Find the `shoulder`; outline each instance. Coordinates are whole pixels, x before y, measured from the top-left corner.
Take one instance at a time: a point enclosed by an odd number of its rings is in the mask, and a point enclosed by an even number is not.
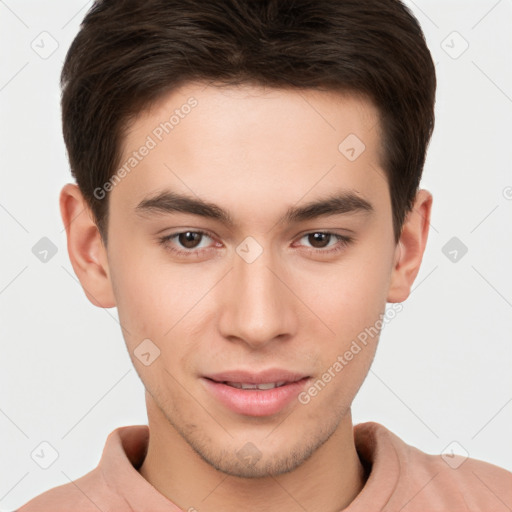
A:
[[[424,453],[416,448],[409,447],[408,465],[405,469],[410,473],[409,479],[417,490],[417,499],[421,502],[421,495],[436,497],[440,504],[445,503],[452,503],[456,510],[480,511],[510,511],[512,504],[512,473],[502,468],[484,461],[456,454],[443,454],[436,455]]]
[[[103,478],[100,469],[96,468],[83,476],[71,482],[52,488],[33,498],[14,512],[68,512],[71,510],[75,510],[83,512],[98,512],[99,507],[104,512],[115,509],[105,509],[103,504],[108,503],[114,506],[119,504],[119,496],[111,491]]]
[[[108,435],[99,464],[94,469],[83,476],[68,483],[52,488],[33,498],[14,512],[68,512],[73,509],[82,512],[105,512],[127,510],[132,510],[125,498],[124,487],[140,488],[145,482],[135,469],[132,464],[138,464],[144,455],[148,436],[148,427],[143,425],[118,427]]]
[[[388,502],[389,510],[399,509],[403,512],[421,511],[419,510],[462,512],[476,511],[497,512],[512,510],[512,473],[501,467],[476,459],[451,453],[447,454],[428,454],[406,443],[396,435],[378,423],[370,422],[356,426],[361,430],[362,437],[374,447],[373,457],[378,457],[379,452],[394,460],[397,477],[394,483],[394,489]]]

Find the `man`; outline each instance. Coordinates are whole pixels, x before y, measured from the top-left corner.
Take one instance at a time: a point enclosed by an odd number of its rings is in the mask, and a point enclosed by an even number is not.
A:
[[[426,151],[434,127],[435,70],[418,22],[399,1],[255,0],[97,1],[86,16],[66,58],[62,76],[63,131],[75,182],[62,188],[60,202],[71,262],[89,300],[100,308],[116,307],[131,359],[145,387],[149,425],[120,427],[109,435],[99,466],[74,482],[47,491],[20,508],[21,512],[70,510],[225,511],[414,511],[511,510],[512,474],[488,463],[455,455],[450,463],[409,446],[379,423],[352,424],[351,405],[373,362],[378,338],[361,335],[371,329],[379,332],[389,311],[408,298],[426,246],[432,203],[431,193],[419,187]]]

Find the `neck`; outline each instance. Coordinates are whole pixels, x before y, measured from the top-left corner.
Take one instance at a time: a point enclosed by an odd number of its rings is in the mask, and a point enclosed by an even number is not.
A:
[[[242,478],[231,476],[219,471],[203,460],[173,427],[154,404],[148,408],[148,421],[150,432],[148,451],[139,473],[156,489],[183,510],[210,512],[218,511],[233,512],[241,510],[294,512],[307,510],[311,512],[339,512],[350,504],[365,484],[365,473],[354,445],[352,421],[350,410],[343,418],[334,434],[308,459],[296,469],[288,473],[260,478]]]

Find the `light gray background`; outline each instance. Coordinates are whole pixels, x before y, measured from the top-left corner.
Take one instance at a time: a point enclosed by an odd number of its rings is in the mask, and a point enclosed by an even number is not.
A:
[[[353,405],[354,422],[373,420],[381,423],[411,444],[429,453],[443,453],[454,440],[459,443],[454,451],[512,469],[510,429],[512,422],[511,322],[512,316],[512,0],[447,0],[407,2],[423,26],[438,72],[437,124],[429,151],[422,185],[435,195],[427,250],[410,298],[403,303],[403,311],[383,330],[374,365]],[[65,54],[90,3],[74,0],[47,2],[0,0],[0,145],[0,227],[1,231],[0,316],[1,335],[0,380],[1,398],[0,510],[13,510],[41,492],[84,475],[98,464],[107,435],[118,426],[147,423],[143,388],[129,359],[114,310],[101,310],[89,304],[70,266],[63,227],[58,208],[58,195],[64,183],[71,181],[61,130],[58,79]],[[58,451],[58,459],[47,469],[42,469],[30,455],[45,440]],[[43,264],[31,251],[41,237],[48,237],[57,247],[56,255]],[[467,246],[469,252],[454,262],[443,253],[443,247],[454,236]]]

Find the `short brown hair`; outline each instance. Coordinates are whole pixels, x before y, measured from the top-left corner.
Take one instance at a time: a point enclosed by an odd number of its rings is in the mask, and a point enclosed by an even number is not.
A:
[[[90,207],[103,240],[107,242],[108,196],[99,200],[93,192],[111,178],[120,164],[123,139],[129,122],[163,96],[187,82],[212,81],[228,85],[249,83],[279,88],[309,88],[362,94],[373,102],[379,109],[383,160],[381,164],[387,176],[392,206],[395,241],[398,242],[405,216],[411,210],[421,177],[428,145],[433,131],[436,82],[435,68],[419,23],[407,7],[397,0],[97,0],[87,13],[67,53],[61,76],[63,135],[73,176]]]

